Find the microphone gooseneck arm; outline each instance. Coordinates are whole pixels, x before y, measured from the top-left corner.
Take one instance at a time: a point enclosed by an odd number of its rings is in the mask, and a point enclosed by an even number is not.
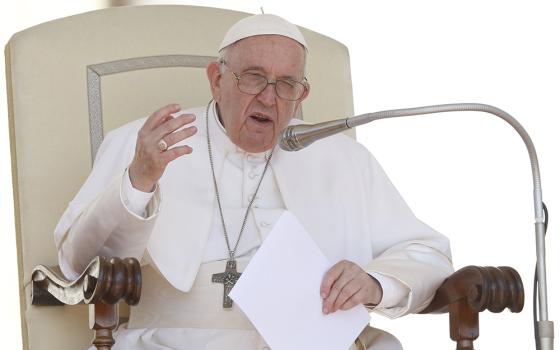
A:
[[[476,111],[490,113],[502,119],[512,126],[522,138],[528,151],[532,169],[536,243],[537,257],[537,267],[539,311],[539,320],[538,325],[541,350],[553,350],[553,322],[548,320],[548,311],[545,250],[545,234],[541,182],[538,159],[532,140],[521,124],[505,111],[490,105],[473,103],[457,103],[382,111],[364,114],[349,118],[320,123],[312,125],[296,125],[287,127],[284,131],[279,142],[281,148],[288,151],[296,151],[308,146],[315,141],[351,128],[377,120],[400,117],[459,111]]]

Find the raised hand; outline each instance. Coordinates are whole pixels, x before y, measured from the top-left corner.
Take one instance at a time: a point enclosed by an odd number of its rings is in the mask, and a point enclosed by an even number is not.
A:
[[[195,116],[191,114],[184,114],[174,117],[170,115],[181,110],[179,104],[170,104],[156,111],[147,119],[145,123],[139,131],[134,158],[129,167],[129,175],[133,187],[141,191],[148,192],[152,192],[157,182],[163,174],[168,163],[181,156],[192,153],[192,148],[186,145],[171,147],[175,144],[185,139],[194,135],[197,131],[196,126],[182,127],[195,121]]]

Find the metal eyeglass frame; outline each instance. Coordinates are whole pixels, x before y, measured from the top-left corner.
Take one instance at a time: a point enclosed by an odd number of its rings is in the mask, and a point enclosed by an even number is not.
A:
[[[309,89],[307,85],[308,83],[306,76],[300,81],[289,80],[283,79],[276,79],[270,80],[266,77],[262,75],[255,73],[244,73],[240,74],[233,71],[227,64],[225,60],[222,60],[217,63],[223,64],[227,69],[229,69],[233,76],[237,81],[236,85],[239,91],[246,94],[253,95],[257,95],[266,89],[267,86],[271,84],[274,85],[275,94],[281,99],[289,101],[297,101],[302,98],[306,91]],[[242,76],[248,74],[261,76],[266,82],[266,83],[260,91],[256,93],[252,93],[244,91],[240,88],[239,83]],[[280,96],[280,95],[277,89],[277,82],[285,82],[289,84],[294,83],[301,84],[304,89],[299,97],[295,99],[290,99]]]

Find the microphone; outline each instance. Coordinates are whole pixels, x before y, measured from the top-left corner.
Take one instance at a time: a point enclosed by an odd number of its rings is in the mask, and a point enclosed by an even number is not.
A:
[[[375,120],[408,116],[459,111],[477,111],[492,114],[502,119],[515,129],[524,142],[529,154],[533,178],[533,194],[535,222],[535,234],[537,254],[538,306],[539,311],[538,315],[537,330],[540,350],[553,350],[554,330],[553,322],[548,320],[548,302],[545,252],[545,237],[544,216],[540,173],[536,151],[531,138],[520,123],[505,111],[490,105],[473,103],[457,103],[453,104],[436,105],[403,109],[390,110],[364,114],[348,118],[308,125],[295,125],[285,128],[278,143],[281,148],[286,151],[298,151],[318,140],[340,132]]]
[[[402,109],[390,110],[364,114],[349,118],[330,121],[309,125],[304,124],[288,126],[283,132],[278,143],[281,149],[288,151],[298,151],[308,146],[312,143],[318,140],[369,122],[380,119],[424,114],[437,113],[446,111],[469,110],[481,110],[479,109],[466,109],[465,106],[469,106],[475,108],[471,106],[484,106],[491,107],[491,106],[476,104],[451,104],[447,105],[442,105],[421,107]]]
[[[347,119],[341,119],[332,121],[324,122],[312,125],[294,125],[286,127],[284,130],[279,141],[280,148],[287,151],[298,151],[308,146],[315,141],[322,138],[333,135],[350,128],[347,123]]]

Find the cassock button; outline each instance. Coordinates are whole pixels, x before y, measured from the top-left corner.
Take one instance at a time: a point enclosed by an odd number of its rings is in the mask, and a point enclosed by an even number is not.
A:
[[[255,179],[257,176],[257,174],[253,172],[250,172],[248,176],[249,176],[250,179]]]
[[[261,221],[260,224],[261,227],[266,228],[270,226],[270,223],[263,221]]]

